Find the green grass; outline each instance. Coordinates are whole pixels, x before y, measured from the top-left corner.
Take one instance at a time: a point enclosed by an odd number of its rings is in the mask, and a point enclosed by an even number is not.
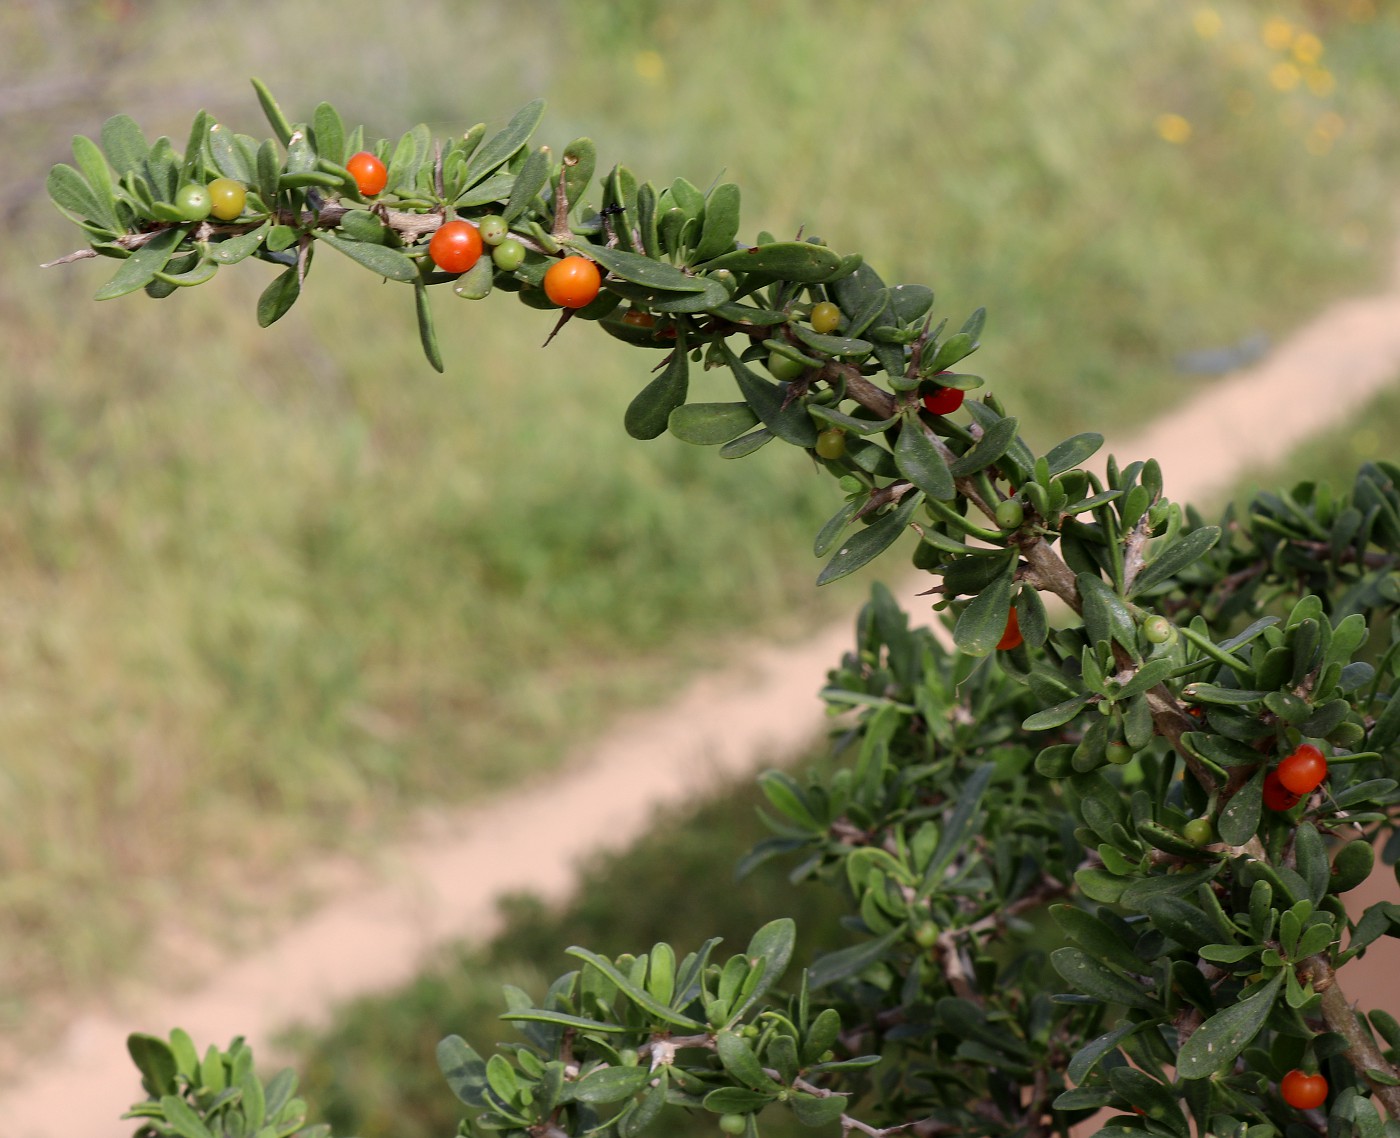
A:
[[[421,2],[408,19],[380,6],[307,2],[248,15],[233,3],[202,7],[196,53],[182,5],[70,4],[71,10],[23,5],[0,16],[0,65],[25,81],[110,73],[110,82],[0,120],[0,140],[17,161],[0,203],[16,222],[0,262],[0,585],[0,732],[7,744],[0,794],[0,992],[89,991],[139,962],[148,923],[175,915],[213,932],[231,897],[263,905],[302,854],[381,839],[417,804],[463,801],[549,767],[623,708],[656,698],[699,662],[718,662],[736,632],[783,636],[828,618],[855,594],[813,593],[809,537],[837,500],[806,462],[767,451],[736,465],[668,440],[635,445],[618,422],[651,363],[577,326],[540,351],[550,320],[499,297],[482,305],[435,297],[450,373],[439,378],[420,361],[408,295],[320,257],[306,299],[270,331],[253,326],[253,301],[271,270],[251,263],[157,305],[140,296],[97,306],[89,299],[110,265],[33,269],[76,243],[35,190],[75,129],[91,135],[118,109],[180,139],[201,102],[243,131],[262,133],[245,76],[264,77],[296,117],[326,97],[385,135],[425,118],[440,133],[504,119],[536,93],[552,103],[541,137],[558,147],[582,133],[645,178],[738,181],[752,230],[820,232],[838,250],[861,249],[890,279],[930,282],[953,322],[985,303],[989,342],[974,360],[1038,441],[1141,421],[1199,383],[1172,370],[1177,352],[1283,330],[1334,296],[1378,281],[1388,247],[1397,127],[1392,111],[1400,26],[1394,13],[1362,25],[1336,16],[1319,28],[1335,92],[1274,91],[1256,5],[1222,2],[1218,35],[1202,39],[1185,7],[1169,2],[944,5],[755,3],[587,5]],[[1191,122],[1188,142],[1165,142],[1155,124],[1169,111]],[[1325,156],[1306,149],[1329,113],[1344,125]],[[697,398],[732,398],[715,374],[697,381]],[[11,996],[0,1020],[21,1023],[27,1008]]]

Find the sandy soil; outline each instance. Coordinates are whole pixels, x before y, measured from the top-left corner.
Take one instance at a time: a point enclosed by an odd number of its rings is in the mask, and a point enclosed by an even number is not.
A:
[[[563,774],[475,809],[425,815],[413,841],[383,852],[374,867],[333,873],[343,884],[334,898],[252,954],[220,961],[216,946],[203,947],[214,981],[179,994],[132,990],[71,1024],[64,1040],[42,1065],[12,1073],[0,1097],[0,1115],[7,1138],[118,1138],[133,1130],[117,1116],[141,1092],[123,1042],[132,1029],[164,1034],[177,1023],[205,1042],[243,1034],[266,1059],[276,1033],[290,1023],[321,1023],[338,1001],[410,980],[434,949],[459,938],[488,939],[497,928],[496,897],[526,888],[554,901],[575,888],[579,859],[597,849],[623,847],[645,831],[658,807],[708,792],[810,744],[822,732],[823,714],[816,692],[850,638],[848,620],[809,640],[785,648],[761,647],[741,670],[702,678],[668,706],[626,720],[571,761]],[[1343,419],[1400,372],[1400,254],[1388,292],[1335,304],[1249,369],[1226,377],[1134,439],[1111,440],[1108,449],[1123,459],[1157,456],[1172,498],[1197,501],[1228,484],[1237,471],[1281,458],[1306,436]],[[1349,995],[1371,1004],[1382,998],[1400,1013],[1400,951],[1385,953],[1389,940],[1348,972]],[[1389,870],[1368,884],[1358,902],[1398,894]],[[916,613],[912,582],[904,590]],[[1321,381],[1328,399],[1315,398]]]

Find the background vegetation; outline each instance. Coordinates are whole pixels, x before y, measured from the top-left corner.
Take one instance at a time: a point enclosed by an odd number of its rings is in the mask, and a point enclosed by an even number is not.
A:
[[[623,5],[420,0],[409,18],[381,6],[321,0],[279,6],[31,0],[0,11],[0,136],[16,162],[0,199],[8,236],[0,260],[0,738],[0,941],[0,1020],[22,1026],[35,993],[91,991],[142,960],[150,922],[172,915],[232,938],[237,919],[281,896],[301,854],[382,839],[420,802],[463,801],[550,766],[621,707],[655,697],[698,662],[719,660],[733,632],[788,636],[850,604],[859,589],[814,595],[807,537],[835,503],[816,479],[757,457],[732,466],[672,441],[639,447],[619,431],[621,412],[644,379],[631,357],[577,328],[540,352],[549,321],[498,296],[486,308],[438,298],[447,378],[422,364],[405,296],[370,290],[323,257],[316,289],[275,329],[258,331],[251,310],[266,277],[252,267],[158,306],[142,297],[94,306],[95,267],[35,268],[77,243],[43,199],[42,178],[70,132],[93,134],[118,109],[179,140],[201,104],[248,133],[263,131],[245,77],[259,74],[295,116],[325,97],[386,136],[424,119],[439,133],[497,123],[537,93],[551,100],[542,140],[587,135],[643,177],[739,182],[752,226],[819,233],[839,250],[860,250],[889,277],[932,283],[952,320],[985,303],[992,317],[978,368],[1022,411],[1034,437],[1135,424],[1200,386],[1252,343],[1282,334],[1333,295],[1376,285],[1386,265],[1396,169],[1400,20],[1365,0],[1187,5],[1155,0],[967,4],[639,0]]]

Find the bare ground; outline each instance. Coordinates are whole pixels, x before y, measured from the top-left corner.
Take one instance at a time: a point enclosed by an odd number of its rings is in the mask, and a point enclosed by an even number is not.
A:
[[[340,884],[329,901],[249,954],[231,958],[215,944],[191,945],[185,932],[170,930],[169,942],[210,962],[203,982],[176,992],[141,985],[113,995],[108,1005],[71,1020],[63,1040],[40,1060],[7,1074],[0,1111],[8,1138],[115,1138],[132,1133],[117,1117],[141,1092],[123,1045],[130,1030],[164,1034],[177,1023],[205,1043],[243,1034],[266,1059],[276,1033],[292,1023],[321,1023],[339,1001],[408,981],[436,948],[457,939],[486,940],[498,929],[497,897],[528,889],[548,900],[563,900],[576,886],[579,859],[598,849],[624,847],[646,830],[658,807],[702,794],[810,745],[822,732],[821,682],[851,637],[847,621],[807,641],[779,648],[760,646],[740,669],[701,678],[669,705],[626,719],[567,764],[565,772],[473,809],[425,814],[411,842],[383,851],[372,867],[335,865],[319,875]],[[1156,456],[1173,499],[1196,502],[1227,486],[1239,471],[1281,459],[1307,436],[1344,419],[1400,372],[1400,251],[1387,292],[1334,304],[1252,368],[1225,378],[1133,439],[1113,440],[1108,448],[1122,459]],[[1350,997],[1400,1010],[1400,942],[1385,940],[1346,972]],[[1398,894],[1388,868],[1355,894],[1359,904]],[[912,582],[903,590],[917,613]]]

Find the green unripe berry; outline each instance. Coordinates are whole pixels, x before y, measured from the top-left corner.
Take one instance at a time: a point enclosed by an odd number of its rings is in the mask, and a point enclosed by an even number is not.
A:
[[[1198,817],[1185,823],[1182,833],[1186,840],[1199,847],[1207,845],[1215,840],[1215,830],[1211,819],[1207,817]]]
[[[744,1133],[747,1127],[747,1116],[733,1113],[721,1115],[718,1121],[720,1132],[731,1135],[739,1135]]]
[[[246,204],[247,192],[245,186],[240,182],[227,178],[218,178],[209,183],[207,189],[211,203],[210,214],[217,219],[224,221],[233,221],[241,215]]]
[[[708,274],[709,278],[719,283],[732,295],[737,291],[738,279],[733,272],[727,269],[719,269]]]
[[[773,349],[769,354],[767,365],[769,371],[777,379],[783,381],[793,380],[804,374],[807,369],[805,365]]]
[[[1020,527],[1024,519],[1024,508],[1021,502],[1015,498],[1009,498],[998,503],[995,512],[996,521],[999,527],[1004,530],[1013,530]]]
[[[820,458],[830,461],[838,460],[844,456],[846,449],[846,432],[838,427],[832,427],[819,432],[815,445],[815,451]]]
[[[916,944],[922,948],[931,948],[937,943],[940,933],[939,927],[932,921],[924,921],[914,928],[913,938]]]
[[[1133,758],[1134,752],[1128,745],[1122,742],[1111,742],[1106,749],[1106,757],[1108,762],[1117,765],[1127,764]]]
[[[506,272],[513,272],[520,267],[526,257],[526,250],[523,244],[513,238],[507,238],[492,248],[492,260],[497,268]]]
[[[498,215],[487,215],[477,220],[477,228],[484,244],[494,246],[499,245],[509,237],[509,227],[504,218]]]
[[[1166,644],[1176,637],[1176,630],[1172,622],[1162,615],[1153,615],[1145,620],[1143,624],[1143,631],[1146,638],[1152,644]]]
[[[828,334],[836,330],[840,321],[840,310],[837,305],[829,301],[822,301],[813,305],[808,318],[814,331],[823,334]]]
[[[190,183],[181,187],[176,193],[172,203],[184,220],[193,222],[203,220],[211,214],[212,202],[208,188],[204,184]]]

